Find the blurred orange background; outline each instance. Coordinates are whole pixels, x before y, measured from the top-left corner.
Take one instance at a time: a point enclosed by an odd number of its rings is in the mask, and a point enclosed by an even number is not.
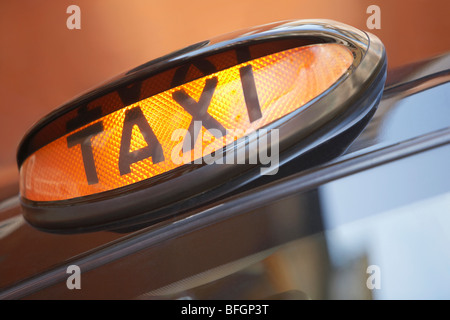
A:
[[[406,64],[449,51],[450,11],[450,0],[380,0],[376,1],[358,0],[269,0],[186,1],[112,0],[51,0],[0,1],[0,95],[2,99],[0,131],[0,179],[16,179],[15,153],[21,138],[33,123],[66,101],[122,72],[177,49],[219,35],[240,29],[281,20],[322,18],[340,21],[377,35],[385,44],[390,68]],[[66,10],[73,3],[81,8],[81,30],[69,30],[66,26],[67,15]],[[370,15],[365,12],[371,3],[381,7],[381,30],[367,30],[366,21]]]

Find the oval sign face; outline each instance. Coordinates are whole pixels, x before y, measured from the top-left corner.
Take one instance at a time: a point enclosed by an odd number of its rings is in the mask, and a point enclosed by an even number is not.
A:
[[[69,103],[42,120],[24,137],[18,152],[21,197],[25,218],[32,224],[44,230],[68,232],[120,227],[135,224],[138,216],[143,215],[146,221],[159,221],[165,217],[179,214],[224,195],[266,175],[275,176],[283,164],[309,154],[301,168],[307,168],[325,161],[347,146],[360,131],[373,113],[381,95],[386,71],[384,48],[377,38],[341,24],[328,21],[299,21],[280,23],[236,34],[236,38],[202,42],[134,69],[116,80]],[[319,147],[332,140],[334,148],[324,151]]]
[[[120,188],[167,172],[184,164],[219,163],[223,158],[216,159],[210,154],[299,109],[326,90],[347,72],[353,61],[353,55],[347,47],[339,44],[318,44],[283,51],[246,62],[173,88],[120,109],[67,134],[41,148],[26,159],[21,168],[21,194],[27,199],[35,201],[47,201],[66,200]]]

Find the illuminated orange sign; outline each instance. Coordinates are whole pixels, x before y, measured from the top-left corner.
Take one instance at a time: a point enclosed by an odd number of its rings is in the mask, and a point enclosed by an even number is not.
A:
[[[185,164],[178,159],[188,157],[192,162],[226,146],[228,142],[253,132],[300,108],[326,90],[345,74],[353,61],[353,56],[349,49],[339,44],[319,44],[286,50],[233,66],[178,86],[132,104],[98,119],[61,137],[37,150],[24,161],[20,171],[22,196],[32,201],[48,201],[65,200],[94,194],[122,187],[160,175]]]

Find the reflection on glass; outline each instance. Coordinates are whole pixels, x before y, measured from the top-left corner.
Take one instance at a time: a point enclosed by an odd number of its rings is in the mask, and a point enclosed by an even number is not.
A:
[[[229,263],[140,296],[143,299],[173,298],[178,299],[450,299],[450,256],[448,252],[450,241],[450,172],[447,167],[450,156],[450,146],[444,146],[330,182],[314,190],[294,195],[256,210],[252,223],[267,226],[266,237],[277,243],[272,248]],[[286,235],[293,232],[295,238]]]

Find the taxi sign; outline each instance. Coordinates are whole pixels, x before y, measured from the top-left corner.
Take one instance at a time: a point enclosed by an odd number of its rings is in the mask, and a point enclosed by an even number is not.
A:
[[[127,106],[87,124],[58,138],[35,152],[25,160],[21,168],[22,182],[21,194],[27,199],[35,201],[47,201],[66,200],[120,188],[170,171],[189,161],[180,162],[175,152],[188,153],[193,162],[214,150],[222,149],[231,138],[239,139],[245,134],[249,134],[298,109],[327,89],[346,73],[353,61],[353,55],[349,49],[339,44],[318,44],[283,51],[234,66],[165,91]],[[177,129],[185,129],[188,135],[179,137],[175,135]],[[201,132],[195,132],[194,126],[196,120],[202,123]]]
[[[383,46],[377,38],[341,24],[328,21],[297,21],[279,23],[235,35],[232,39],[219,39],[200,43],[134,69],[108,84],[69,103],[42,120],[24,138],[18,150],[21,198],[27,220],[37,227],[50,230],[80,230],[117,225],[145,214],[147,221],[158,221],[170,213],[194,207],[240,187],[264,174],[276,176],[278,167],[315,149],[321,144],[345,132],[354,138],[360,130],[348,130],[358,123],[367,122],[376,107],[384,82],[386,62]],[[309,167],[325,160],[322,156],[304,166]],[[269,155],[276,156],[276,163],[263,162]],[[263,164],[270,164],[270,171],[261,169]]]

